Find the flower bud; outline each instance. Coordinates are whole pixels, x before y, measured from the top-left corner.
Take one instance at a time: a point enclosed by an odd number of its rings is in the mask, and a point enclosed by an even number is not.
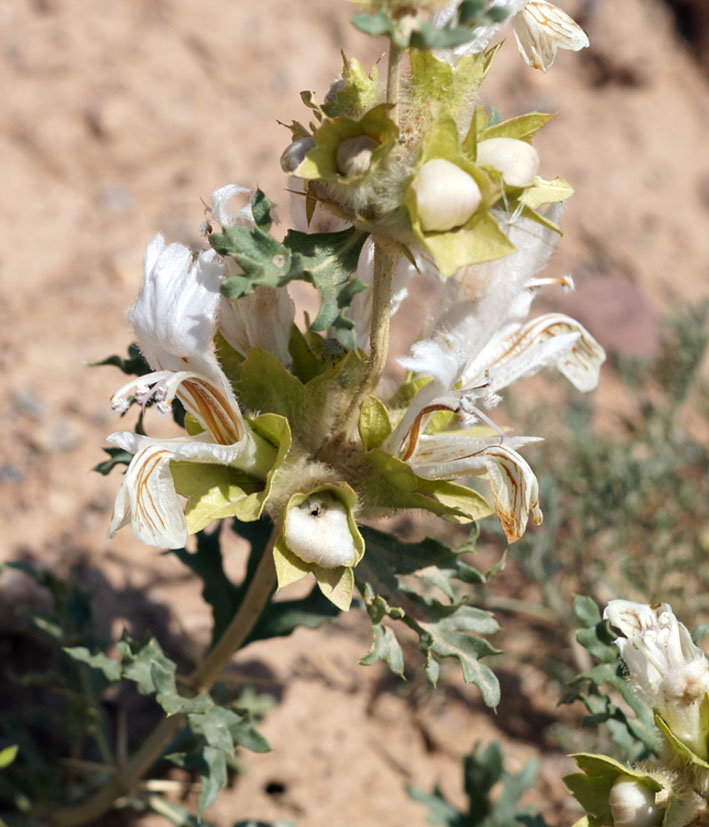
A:
[[[482,202],[482,195],[476,181],[467,173],[455,164],[444,159],[438,158],[423,163],[412,185],[415,195],[418,214],[422,229],[427,232],[446,232],[467,222]]]
[[[362,135],[343,140],[338,146],[336,154],[336,166],[339,173],[348,178],[360,176],[367,172],[370,166],[373,153],[378,146],[378,142],[367,135]]]
[[[315,147],[315,140],[311,137],[304,137],[293,142],[285,149],[281,156],[280,161],[282,170],[287,174],[294,173],[303,161],[310,150]]]
[[[536,149],[530,144],[524,141],[511,138],[501,137],[487,139],[478,143],[476,161],[479,165],[492,167],[500,172],[505,183],[510,186],[519,187],[525,187],[530,185],[537,174],[540,161]]]
[[[652,827],[661,823],[664,815],[664,810],[655,805],[655,794],[648,785],[628,776],[620,776],[612,786],[609,796],[609,804],[613,820],[614,827]]]
[[[329,491],[321,491],[312,494],[299,505],[292,505],[287,511],[284,528],[284,539],[289,549],[303,561],[327,568],[334,568],[342,566],[352,566],[356,560],[356,551],[348,519],[348,511],[342,500]]]

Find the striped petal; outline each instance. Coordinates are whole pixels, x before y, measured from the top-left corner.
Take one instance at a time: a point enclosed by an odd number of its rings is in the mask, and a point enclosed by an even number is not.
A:
[[[519,50],[526,63],[532,67],[546,72],[553,63],[559,48],[577,51],[589,45],[588,37],[581,27],[568,15],[556,6],[546,0],[529,0],[525,7],[513,19],[513,29]]]

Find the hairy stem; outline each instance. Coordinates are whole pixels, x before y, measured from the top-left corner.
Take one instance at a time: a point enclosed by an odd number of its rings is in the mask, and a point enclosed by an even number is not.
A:
[[[270,540],[261,557],[248,590],[233,619],[215,646],[195,669],[188,680],[196,693],[209,690],[235,651],[244,644],[271,597],[276,585],[276,574],[271,552],[277,536],[277,531],[274,527]],[[185,723],[185,717],[179,714],[162,719],[128,762],[120,774],[115,776],[103,787],[79,805],[60,809],[48,814],[49,823],[55,827],[78,827],[93,821],[109,810],[117,798],[129,793],[160,756]]]
[[[366,372],[358,388],[334,430],[334,434],[321,451],[321,455],[326,455],[328,449],[339,444],[349,431],[363,401],[376,387],[382,375],[386,362],[389,344],[390,311],[391,307],[393,267],[395,261],[375,238],[372,293],[372,314],[370,336],[370,357]],[[386,100],[391,105],[390,118],[398,125],[400,82],[400,65],[403,51],[390,41],[388,60]]]

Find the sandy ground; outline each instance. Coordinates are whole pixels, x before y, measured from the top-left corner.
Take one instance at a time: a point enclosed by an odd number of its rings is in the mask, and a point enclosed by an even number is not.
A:
[[[117,594],[107,616],[117,632],[130,618],[120,596],[139,594],[178,613],[172,631],[204,642],[209,621],[195,585],[173,559],[157,556],[124,532],[112,544],[103,539],[119,477],[91,474],[106,434],[121,427],[106,402],[121,380],[114,368],[88,369],[87,362],[124,351],[131,338],[124,314],[141,281],[143,247],[159,229],[170,239],[197,242],[203,210],[200,200],[224,183],[259,184],[287,212],[288,199],[277,160],[289,134],[276,123],[305,115],[297,93],[308,88],[323,95],[339,68],[339,48],[373,63],[383,44],[364,40],[346,23],[352,7],[327,0],[239,2],[235,0],[0,0],[0,165],[4,190],[0,205],[0,270],[4,292],[0,347],[2,432],[0,436],[0,560],[27,555],[60,570],[79,559],[100,570]],[[536,109],[561,113],[538,138],[543,174],[566,176],[578,190],[565,215],[565,235],[549,274],[573,273],[579,290],[547,299],[546,306],[572,310],[610,351],[651,353],[658,340],[658,317],[676,302],[692,302],[709,295],[709,180],[707,80],[673,31],[667,8],[652,0],[601,1],[564,6],[579,15],[593,43],[581,56],[563,53],[547,76],[526,68],[509,42],[480,97],[508,116]],[[543,762],[536,798],[552,823],[565,823],[574,813],[561,811],[559,777],[568,765],[529,718],[553,715],[554,702],[537,676],[513,690],[496,717],[482,707],[476,692],[451,679],[437,697],[418,684],[398,688],[379,667],[361,668],[356,662],[369,646],[368,622],[352,613],[321,632],[300,631],[290,639],[248,648],[236,664],[260,664],[284,699],[262,726],[275,751],[245,758],[249,769],[207,814],[220,827],[244,817],[297,818],[304,827],[424,824],[425,810],[405,797],[405,782],[429,788],[437,777],[451,798],[460,802],[459,758],[477,739],[515,741],[510,760],[513,771],[541,750]],[[410,339],[407,322],[426,304],[427,287],[420,285],[404,313],[396,340],[401,347]],[[606,410],[622,403],[610,369],[598,394]],[[120,823],[157,826],[161,819],[135,816]]]

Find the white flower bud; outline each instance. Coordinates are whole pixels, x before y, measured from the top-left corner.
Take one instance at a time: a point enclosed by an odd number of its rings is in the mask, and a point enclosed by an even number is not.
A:
[[[664,810],[656,806],[654,792],[645,784],[628,776],[620,776],[612,786],[609,796],[609,801],[614,827],[653,827],[661,823],[664,815]]]
[[[362,135],[343,140],[338,147],[336,155],[336,166],[339,173],[348,178],[363,175],[369,169],[373,153],[378,146],[378,142],[367,135]]]
[[[678,622],[669,605],[665,603],[654,606],[615,599],[609,603],[604,612],[604,617],[621,635],[614,642],[627,666],[631,681],[647,703],[661,715],[674,735],[704,760],[709,757],[709,734],[705,713],[706,695],[709,690],[709,664],[703,652],[694,644],[686,627]]]
[[[510,186],[519,187],[525,187],[530,185],[538,172],[540,160],[536,149],[530,144],[524,141],[511,138],[501,137],[487,139],[478,143],[476,161],[479,165],[492,167],[500,172],[505,183]]]
[[[482,201],[482,196],[476,181],[467,173],[452,162],[439,158],[428,161],[422,165],[412,185],[415,194],[418,213],[422,229],[427,232],[448,231],[463,224],[471,217]]]
[[[302,162],[309,151],[315,146],[315,140],[311,137],[304,137],[293,142],[285,149],[281,156],[280,161],[282,170],[286,173],[291,173],[295,172]]]
[[[353,565],[356,558],[356,551],[348,520],[348,511],[341,499],[326,490],[310,495],[301,505],[289,507],[286,515],[284,529],[285,542],[291,551],[304,561],[328,568]]]

